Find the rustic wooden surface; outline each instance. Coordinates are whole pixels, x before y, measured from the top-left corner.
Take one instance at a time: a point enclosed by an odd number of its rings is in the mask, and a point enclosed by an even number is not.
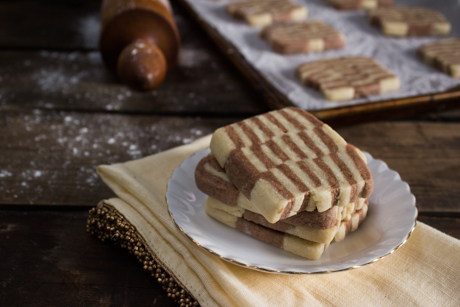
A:
[[[163,291],[130,254],[111,244],[104,244],[85,232],[87,211],[102,199],[112,197],[113,193],[98,178],[95,171],[97,165],[127,161],[159,152],[194,140],[211,132],[218,127],[268,110],[260,94],[255,91],[182,8],[173,2],[175,15],[183,41],[180,63],[169,74],[164,84],[156,91],[145,93],[136,92],[118,83],[103,67],[97,48],[97,40],[100,2],[94,1],[49,1],[0,1],[0,306],[174,306]],[[350,142],[384,161],[410,185],[420,211],[419,220],[460,239],[460,110],[439,110],[395,121],[382,121],[341,127],[337,130]]]

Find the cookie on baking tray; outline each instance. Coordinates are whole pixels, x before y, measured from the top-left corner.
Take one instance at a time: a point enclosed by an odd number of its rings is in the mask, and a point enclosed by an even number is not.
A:
[[[305,22],[293,23],[277,24],[266,27],[261,33],[261,36],[268,41],[274,51],[285,54],[304,53],[315,51],[320,51],[340,48],[345,45],[345,36],[337,30],[321,21],[303,21]]]
[[[295,107],[289,107],[253,117],[218,129],[214,132],[210,145],[211,152],[230,180],[245,197],[250,201],[253,211],[263,215],[268,222],[274,223],[281,219],[291,216],[305,210],[323,212],[336,205],[341,207],[355,202],[360,198],[367,198],[373,191],[373,180],[364,155],[360,150],[348,143],[331,128],[306,111]]]
[[[370,58],[357,56],[358,57],[349,57],[321,60],[300,65],[297,69],[296,74],[301,81],[308,86],[321,90],[326,99],[333,101],[349,100],[355,98],[378,94],[399,89],[400,84],[398,77],[379,65],[376,61]]]
[[[455,78],[460,78],[460,38],[452,38],[443,40],[433,43],[422,46],[418,49],[418,53],[422,56],[423,60],[428,64],[436,67]]]
[[[307,16],[307,9],[300,5],[289,0],[247,0],[249,1],[238,2],[227,5],[227,12],[232,16],[238,19],[242,19],[252,26],[263,26],[281,22],[296,21],[304,20]]]
[[[378,7],[385,7],[392,6],[393,4],[393,0],[328,0],[329,3],[335,8],[339,10],[347,10],[370,9],[374,9]]]
[[[379,8],[370,11],[368,16],[371,24],[372,24],[380,28],[385,35],[402,37],[407,36],[424,36],[447,35],[451,32],[451,25],[443,15],[437,11],[421,7],[400,7]]]

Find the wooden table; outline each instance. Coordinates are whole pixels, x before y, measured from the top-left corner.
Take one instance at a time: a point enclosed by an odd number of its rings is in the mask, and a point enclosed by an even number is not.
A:
[[[163,85],[153,92],[138,93],[120,84],[104,69],[97,48],[100,3],[93,1],[49,1],[0,1],[0,282],[0,306],[79,306],[174,305],[154,279],[141,267],[132,255],[110,243],[103,244],[84,230],[89,209],[101,200],[112,197],[113,193],[102,183],[95,171],[97,165],[121,162],[153,154],[194,140],[211,132],[218,127],[268,110],[259,93],[255,92],[180,6],[172,4],[183,43],[179,65],[169,73]],[[345,139],[384,161],[407,181],[417,199],[419,220],[460,239],[460,111],[439,111],[398,120],[376,122],[337,128]]]

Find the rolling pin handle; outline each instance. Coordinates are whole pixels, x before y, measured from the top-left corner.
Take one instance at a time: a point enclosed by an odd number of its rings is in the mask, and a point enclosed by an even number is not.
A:
[[[167,70],[167,63],[165,57],[160,49],[154,44],[148,40],[138,39],[126,46],[120,54],[117,63],[117,72],[118,76],[122,82],[136,89],[147,90],[151,90],[157,88],[162,82],[165,77]]]

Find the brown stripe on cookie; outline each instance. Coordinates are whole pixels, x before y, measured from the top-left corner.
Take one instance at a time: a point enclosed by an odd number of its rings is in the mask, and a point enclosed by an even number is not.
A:
[[[318,148],[314,142],[308,135],[305,131],[302,131],[297,134],[302,140],[305,144],[307,146],[315,153],[317,157],[321,157],[325,155],[324,154],[320,148]],[[319,128],[319,129],[323,130],[320,128]]]
[[[241,218],[238,218],[236,224],[236,229],[253,237],[270,244],[278,247],[282,249],[285,234],[275,231],[245,220]]]
[[[251,146],[251,150],[254,154],[268,169],[276,167],[276,166],[273,162],[266,154],[262,149],[260,145],[261,144],[254,144]]]
[[[291,211],[294,205],[294,201],[291,200],[286,206],[282,213],[280,217],[280,220],[284,219],[290,216]]]
[[[275,134],[260,120],[261,119],[257,117],[254,117],[250,118],[250,120],[257,125],[260,130],[269,138],[271,138],[275,136]]]
[[[283,220],[283,223],[288,224],[295,226],[304,226],[312,228],[321,229],[328,229],[337,225],[339,221],[337,219],[337,207],[333,207],[323,212],[319,212],[316,210],[310,212],[302,211],[295,215],[287,218]]]
[[[275,230],[284,232],[295,227],[294,225],[289,224],[279,221],[273,224],[268,222],[262,215],[253,212],[246,209],[242,217],[246,220],[260,225],[266,227],[270,227]]]
[[[307,128],[296,119],[292,115],[288,113],[284,110],[279,110],[278,113],[280,114],[291,124],[299,131],[306,130]]]
[[[231,151],[225,165],[225,170],[227,174],[230,179],[237,187],[243,195],[250,199],[251,192],[255,184],[260,177],[261,173],[257,169],[250,161],[241,150],[236,149]],[[245,183],[243,184],[237,184],[239,183]]]
[[[330,153],[334,153],[338,151],[338,147],[336,143],[332,139],[329,135],[327,135],[321,127],[316,127],[315,129],[314,127],[314,132],[317,134],[322,141],[328,148],[330,152]]]
[[[278,169],[297,187],[299,191],[303,193],[307,192],[311,191],[310,190],[302,181],[296,174],[296,173],[289,168],[290,167],[285,164],[281,164],[276,167]]]
[[[347,143],[346,150],[347,153],[353,161],[361,176],[364,180],[365,181],[365,185],[362,189],[361,195],[359,195],[359,197],[364,198],[368,198],[372,193],[374,184],[373,181],[372,175],[368,167],[358,154],[356,150],[358,149],[352,145]]]
[[[298,108],[292,107],[288,107],[289,110],[292,111],[296,112],[309,121],[315,126],[316,126],[320,127],[324,125],[324,123],[306,111]]]
[[[245,147],[245,145],[239,137],[236,132],[232,126],[226,126],[225,129],[226,132],[229,137],[237,148],[241,148]]]
[[[250,140],[251,140],[252,144],[260,144],[261,142],[260,138],[259,138],[249,125],[246,122],[242,121],[241,121],[236,124],[243,130],[243,131]]]
[[[314,183],[316,188],[317,188],[321,186],[321,181],[320,179],[315,173],[304,161],[301,160],[296,162],[297,166],[306,174],[309,176],[310,180]]]
[[[264,116],[266,118],[276,126],[282,131],[285,133],[289,132],[288,131],[288,129],[283,126],[271,113],[267,113],[261,116]]]
[[[331,188],[332,201],[331,206],[333,206],[337,205],[338,201],[338,196],[340,185],[332,170],[329,167],[321,158],[317,158],[313,160],[324,173]]]
[[[230,154],[225,167],[226,172],[229,178],[240,191],[244,195],[250,200],[252,190],[259,179],[263,179],[270,183],[279,195],[286,199],[291,199],[295,196],[281,184],[274,175],[274,174],[269,171],[261,173],[257,169],[244,154],[244,153],[239,150],[233,150]],[[264,153],[260,150],[264,155]]]
[[[380,82],[376,82],[378,83],[372,83],[359,86],[354,85],[355,91],[355,97],[365,97],[370,95],[379,94],[381,91]]]
[[[283,198],[288,199],[292,199],[295,197],[294,196],[284,185],[280,183],[273,173],[269,171],[267,171],[260,174],[260,179],[263,179],[270,183],[274,188]]]
[[[224,172],[223,168],[220,166],[215,157],[210,154],[204,158],[203,159],[205,162],[206,163],[216,170],[216,171],[220,172]],[[198,169],[198,166],[197,167]]]
[[[433,32],[433,24],[409,24],[407,35],[412,36],[424,36]]]
[[[350,196],[348,203],[354,203],[358,201],[358,184],[353,175],[353,174],[346,164],[340,159],[336,153],[334,153],[330,155],[331,158],[339,168],[340,170],[351,187]]]
[[[289,135],[285,134],[287,135],[283,135],[281,138],[290,149],[301,159],[303,159],[308,158],[306,154],[299,148]]]
[[[197,186],[199,190],[208,195],[230,206],[235,206],[240,192],[238,190],[233,184],[219,177],[209,173],[205,168],[205,164],[210,164],[210,157],[215,161],[214,157],[210,156],[207,156],[200,161],[197,166],[195,170],[195,181]]]
[[[303,201],[298,211],[298,212],[302,212],[305,211],[308,205],[310,199],[311,193],[309,192],[305,194]]]
[[[289,158],[284,151],[280,148],[278,144],[272,140],[268,140],[264,145],[265,145],[277,156],[284,162],[288,160],[289,160]]]

